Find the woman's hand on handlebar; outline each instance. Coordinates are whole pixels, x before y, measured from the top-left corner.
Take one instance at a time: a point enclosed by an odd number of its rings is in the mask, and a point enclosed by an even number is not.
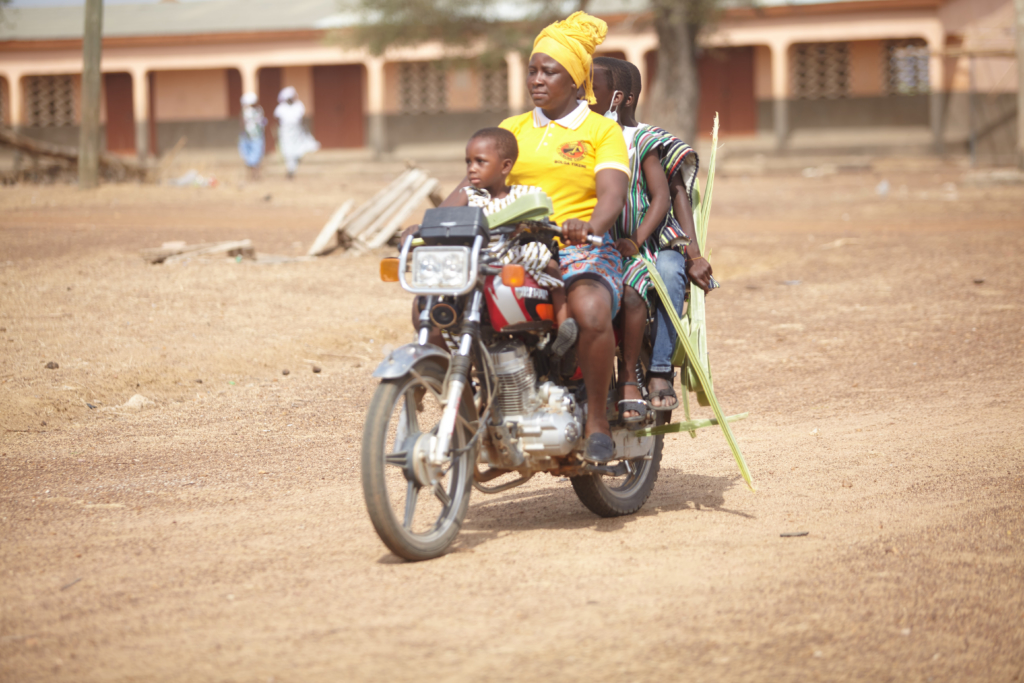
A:
[[[586,244],[588,241],[588,235],[594,235],[599,237],[590,222],[577,219],[568,219],[562,224],[561,229],[563,237],[569,242],[573,244]]]

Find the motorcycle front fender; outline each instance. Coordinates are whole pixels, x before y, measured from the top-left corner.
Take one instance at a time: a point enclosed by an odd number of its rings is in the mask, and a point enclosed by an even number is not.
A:
[[[373,378],[386,379],[394,379],[404,376],[416,364],[425,358],[434,357],[441,358],[446,366],[450,358],[449,352],[432,344],[421,345],[414,343],[410,343],[392,351],[380,364],[373,373]]]

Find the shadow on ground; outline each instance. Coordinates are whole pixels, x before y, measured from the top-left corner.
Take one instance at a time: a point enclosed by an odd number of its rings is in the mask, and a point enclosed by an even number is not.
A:
[[[724,507],[725,492],[740,482],[740,476],[720,477],[689,474],[674,468],[663,468],[651,496],[643,507],[634,514],[611,518],[602,518],[586,509],[577,499],[567,478],[560,479],[555,486],[507,491],[490,497],[476,492],[459,537],[453,546],[453,552],[472,550],[504,535],[539,530],[565,530],[590,529],[605,534],[620,531],[636,520],[663,514],[691,510],[720,512],[752,519],[753,515]],[[395,556],[388,554],[378,560],[383,563],[401,562]]]

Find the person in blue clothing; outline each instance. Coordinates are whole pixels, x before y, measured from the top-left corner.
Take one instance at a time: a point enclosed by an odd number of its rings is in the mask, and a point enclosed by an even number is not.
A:
[[[241,120],[242,130],[239,136],[238,148],[240,155],[248,168],[251,180],[258,180],[260,175],[260,167],[265,151],[265,137],[264,133],[267,121],[262,108],[258,103],[258,99],[255,93],[249,92],[241,95]]]

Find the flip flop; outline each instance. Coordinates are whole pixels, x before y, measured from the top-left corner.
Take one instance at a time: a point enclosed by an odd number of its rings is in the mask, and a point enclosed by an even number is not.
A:
[[[673,386],[668,388],[659,390],[652,392],[649,391],[649,395],[652,401],[651,408],[656,412],[671,412],[680,406],[678,398]],[[667,398],[670,397],[676,399],[674,403],[667,405],[658,406],[653,404],[653,399],[660,398]]]
[[[615,448],[614,443],[610,436],[600,433],[594,433],[587,438],[584,459],[589,462],[596,464],[605,464],[615,459]]]
[[[652,407],[648,401],[641,399],[622,399],[617,402],[619,418],[619,421],[624,424],[631,424],[643,421],[646,417],[648,412]],[[633,382],[623,382],[616,385],[617,390],[625,386],[636,386],[639,390],[640,384]],[[628,418],[623,417],[623,414],[628,411],[633,411],[638,413],[638,415]]]
[[[670,412],[679,407],[680,402],[674,388],[674,373],[648,373],[646,380],[648,391],[648,397],[653,411],[658,412]],[[652,390],[650,384],[653,379],[664,379],[668,384],[668,388],[656,390]],[[659,406],[654,404],[654,399],[671,398],[676,399],[672,404]]]

